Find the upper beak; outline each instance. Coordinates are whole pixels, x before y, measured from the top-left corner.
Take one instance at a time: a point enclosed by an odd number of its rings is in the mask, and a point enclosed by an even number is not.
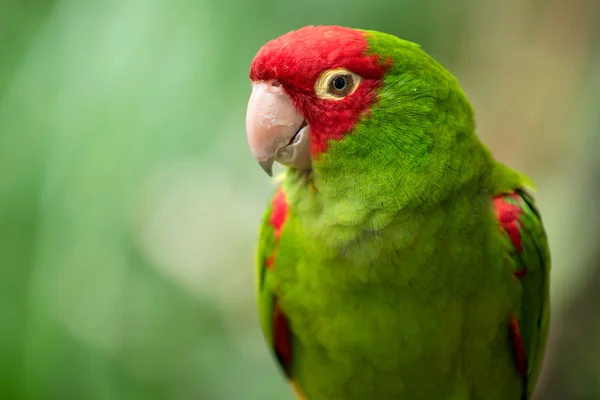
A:
[[[282,87],[272,82],[254,82],[252,88],[252,93],[249,100],[246,118],[246,127],[248,143],[252,154],[266,173],[272,176],[272,166],[275,161],[288,166],[301,169],[311,169],[311,162],[309,140],[310,129],[302,115],[295,108],[290,97],[284,92]]]

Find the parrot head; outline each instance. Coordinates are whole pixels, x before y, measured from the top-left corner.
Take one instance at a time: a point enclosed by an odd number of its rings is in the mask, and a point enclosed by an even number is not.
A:
[[[308,27],[291,32],[268,43],[260,49],[251,66],[250,78],[254,85],[247,112],[247,133],[251,151],[263,168],[270,173],[273,161],[301,169],[311,168],[313,157],[326,150],[328,140],[341,138],[351,131],[362,115],[366,113],[376,97],[375,89],[381,86],[386,67],[377,55],[367,55],[367,43],[363,33],[349,28],[319,26],[321,27]]]
[[[440,182],[452,182],[457,186],[471,175],[464,169],[472,165],[471,155],[481,150],[473,130],[473,111],[454,77],[415,44],[384,33],[334,26],[307,26],[270,41],[260,49],[251,64],[250,75],[252,90],[247,110],[246,123],[247,138],[251,152],[263,169],[270,175],[274,161],[299,171],[312,170],[316,175],[326,176],[328,181],[347,180],[355,185],[365,183],[376,192],[402,187],[414,196],[433,198],[431,190],[440,186]],[[377,195],[363,190],[364,196]]]

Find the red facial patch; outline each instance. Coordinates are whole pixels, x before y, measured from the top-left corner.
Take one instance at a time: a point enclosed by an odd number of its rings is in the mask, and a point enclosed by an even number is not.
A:
[[[327,150],[327,141],[341,139],[352,130],[363,115],[367,114],[377,95],[376,89],[382,84],[382,79],[390,63],[388,59],[384,64],[378,55],[367,55],[368,44],[364,33],[353,29],[335,26],[309,26],[288,33],[265,44],[259,51],[251,64],[250,79],[254,81],[265,81],[274,80],[281,84],[285,91],[292,99],[296,108],[304,115],[311,128],[311,151],[314,156]],[[315,82],[323,71],[337,68],[345,68],[361,76],[363,80],[356,91],[342,100],[331,100],[318,98],[314,91]]]

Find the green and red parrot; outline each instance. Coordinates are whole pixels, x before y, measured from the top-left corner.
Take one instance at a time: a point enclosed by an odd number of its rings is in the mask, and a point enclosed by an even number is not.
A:
[[[384,33],[333,26],[310,26],[288,33],[262,46],[251,65],[252,92],[247,111],[247,136],[251,153],[270,175],[274,161],[287,167],[264,216],[257,253],[257,287],[261,325],[270,348],[300,399],[309,400],[530,400],[541,366],[549,324],[549,249],[541,219],[529,191],[531,184],[526,177],[496,161],[475,134],[473,109],[455,78],[415,44]]]

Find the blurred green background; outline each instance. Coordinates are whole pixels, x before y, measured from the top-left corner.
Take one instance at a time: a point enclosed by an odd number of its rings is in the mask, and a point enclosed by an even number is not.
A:
[[[0,399],[292,399],[291,395],[267,351],[258,328],[253,291],[253,252],[258,223],[273,186],[248,153],[245,136],[245,108],[249,94],[248,67],[254,53],[268,40],[306,24],[337,24],[386,31],[417,42],[459,77],[477,112],[478,132],[499,159],[526,172],[538,182],[538,203],[544,215],[553,253],[552,334],[538,397],[545,399],[600,399],[600,248],[598,244],[600,180],[600,23],[600,2],[594,0],[321,1],[287,2],[272,0],[132,0],[126,1],[0,0]]]

